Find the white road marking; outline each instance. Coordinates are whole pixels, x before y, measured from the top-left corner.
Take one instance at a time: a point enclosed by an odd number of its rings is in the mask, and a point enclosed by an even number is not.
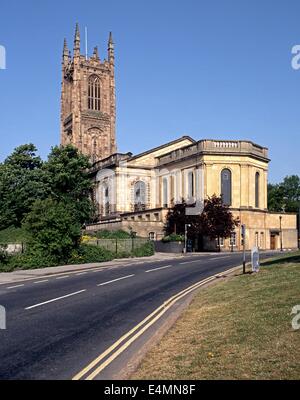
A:
[[[47,304],[63,299],[82,293],[86,291],[86,289],[73,293],[63,296],[46,301],[29,307],[26,307],[25,310],[29,310],[43,305]]]
[[[136,275],[133,275],[135,274],[131,275],[130,275],[123,277],[117,279],[102,283],[96,286],[104,286],[109,284],[112,283],[122,280],[130,278]]]
[[[182,265],[194,263],[198,263],[201,261],[199,260],[195,260],[193,261],[189,261],[180,263],[180,265]]]
[[[216,257],[208,259],[207,261],[217,260],[232,257],[230,256],[222,256],[224,257],[218,256],[220,257]]]
[[[84,272],[76,274],[76,276],[79,276],[87,274],[87,272]]]
[[[173,265],[170,265],[161,267],[153,269],[152,269],[145,271],[147,273],[156,271],[169,268],[173,267]]]
[[[25,284],[21,284],[19,285],[8,287],[6,288],[8,289],[12,289],[20,287],[23,287],[24,285]]]
[[[69,275],[65,276],[57,277],[56,280],[65,279],[65,278],[69,278]]]
[[[40,280],[42,281],[38,281],[34,282],[34,284],[38,284],[47,282],[50,280]]]

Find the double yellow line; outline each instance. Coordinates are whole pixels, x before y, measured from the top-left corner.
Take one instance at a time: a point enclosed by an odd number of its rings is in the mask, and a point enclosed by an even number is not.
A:
[[[178,301],[200,287],[214,280],[218,277],[234,271],[239,267],[235,267],[221,273],[214,275],[198,282],[183,290],[170,298],[142,321],[118,340],[82,370],[71,379],[74,380],[92,380],[118,357],[122,353],[136,340],[158,320]],[[103,360],[108,356],[109,356],[104,362]]]

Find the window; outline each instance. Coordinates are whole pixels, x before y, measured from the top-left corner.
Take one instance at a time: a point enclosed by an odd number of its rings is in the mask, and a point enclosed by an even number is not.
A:
[[[230,237],[230,246],[234,246],[232,247],[236,246],[236,232],[233,232]]]
[[[260,248],[263,249],[264,247],[264,234],[265,233],[261,232],[260,239]]]
[[[221,173],[221,194],[223,201],[224,204],[230,206],[232,205],[232,175],[230,170],[228,169],[223,169]]]
[[[255,234],[255,246],[258,247],[259,247],[259,234],[257,231]]]
[[[146,206],[146,186],[145,182],[141,181],[139,181],[135,183],[134,188],[134,211],[141,211],[145,210]]]
[[[155,232],[150,232],[149,235],[149,240],[151,241],[155,241],[156,240],[156,236]]]
[[[190,199],[194,197],[194,174],[193,172],[189,172],[188,175],[188,199]]]
[[[105,215],[109,215],[110,211],[109,196],[109,189],[107,185],[105,184],[103,187],[103,197],[104,213]]]
[[[100,102],[101,104],[100,97],[100,81],[99,77],[93,75],[89,78],[88,83],[88,109],[91,110],[100,111]]]
[[[163,178],[163,207],[168,207],[168,180],[167,178]]]
[[[224,238],[222,237],[218,238],[220,239],[216,238],[216,243],[217,247],[220,246],[220,247],[224,247]]]
[[[255,177],[255,207],[258,208],[259,208],[259,188],[260,180],[260,176],[259,172],[256,172]]]

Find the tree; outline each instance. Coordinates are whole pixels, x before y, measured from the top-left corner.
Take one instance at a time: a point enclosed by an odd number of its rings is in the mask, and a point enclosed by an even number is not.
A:
[[[13,152],[0,166],[0,230],[12,226],[20,227],[24,217],[30,210],[33,204],[37,199],[46,197],[48,190],[47,186],[44,181],[44,174],[42,168],[43,164],[41,158],[35,155],[37,150],[33,144],[27,144],[16,148]]]
[[[239,220],[234,218],[228,206],[223,203],[222,198],[215,195],[211,197],[204,201],[204,208],[202,213],[200,217],[200,223],[203,235],[207,236],[212,240],[218,239],[218,244],[220,238],[228,238],[239,224]]]
[[[292,175],[284,178],[283,182],[276,184],[268,184],[268,207],[270,211],[283,212],[298,212],[300,205],[300,177],[296,175]]]
[[[81,225],[76,217],[75,206],[65,202],[53,200],[49,198],[45,200],[37,200],[34,204],[31,211],[25,218],[24,225],[25,229],[30,233],[30,239],[28,245],[28,255],[32,257],[33,264],[38,264],[45,261],[49,265],[63,262],[67,263],[71,256],[72,251],[79,247],[81,236]]]
[[[226,238],[230,236],[239,223],[239,219],[234,219],[229,207],[223,203],[222,198],[214,195],[212,197],[205,200],[203,210],[200,215],[186,215],[186,208],[189,207],[185,201],[177,204],[168,212],[166,221],[165,230],[166,235],[169,235],[173,233],[183,235],[185,232],[185,223],[190,225],[188,232],[189,237],[196,237],[200,235],[207,237],[211,240],[214,240],[221,237]]]
[[[54,147],[49,155],[48,160],[44,165],[44,169],[47,179],[47,183],[50,188],[50,197],[59,202],[63,202],[74,206],[74,210],[78,222],[82,224],[89,221],[92,215],[93,209],[93,204],[90,198],[90,194],[92,190],[92,182],[88,173],[90,166],[88,158],[80,153],[77,149],[70,145],[63,147]]]
[[[168,212],[166,219],[166,223],[164,229],[166,235],[176,234],[179,235],[185,235],[185,225],[188,224],[190,225],[188,232],[191,237],[199,234],[201,230],[200,221],[200,215],[186,215],[186,207],[191,207],[194,205],[187,204],[185,200],[180,203],[176,203]]]

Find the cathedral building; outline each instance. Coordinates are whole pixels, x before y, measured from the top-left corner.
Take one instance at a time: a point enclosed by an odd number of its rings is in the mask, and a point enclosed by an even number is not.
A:
[[[214,194],[223,196],[224,202],[229,205],[234,216],[246,225],[246,248],[250,249],[255,245],[262,249],[297,248],[297,218],[295,214],[269,212],[267,206],[267,192],[269,157],[267,148],[247,140],[195,140],[187,135],[137,155],[117,152],[115,129],[116,114],[114,42],[110,33],[108,45],[108,59],[101,61],[96,47],[91,58],[80,55],[80,33],[77,25],[75,35],[73,57],[64,42],[61,111],[61,137],[62,145],[71,143],[90,158],[93,164],[91,174],[94,184],[94,200],[97,208],[98,222],[88,226],[88,230],[94,231],[106,229],[113,230],[121,229],[135,232],[140,236],[156,240],[161,239],[164,234],[163,230],[169,208],[175,203],[185,199],[192,203],[203,205],[204,200]],[[221,247],[225,250],[231,249],[240,250],[242,246],[240,227],[227,239],[221,240]]]

